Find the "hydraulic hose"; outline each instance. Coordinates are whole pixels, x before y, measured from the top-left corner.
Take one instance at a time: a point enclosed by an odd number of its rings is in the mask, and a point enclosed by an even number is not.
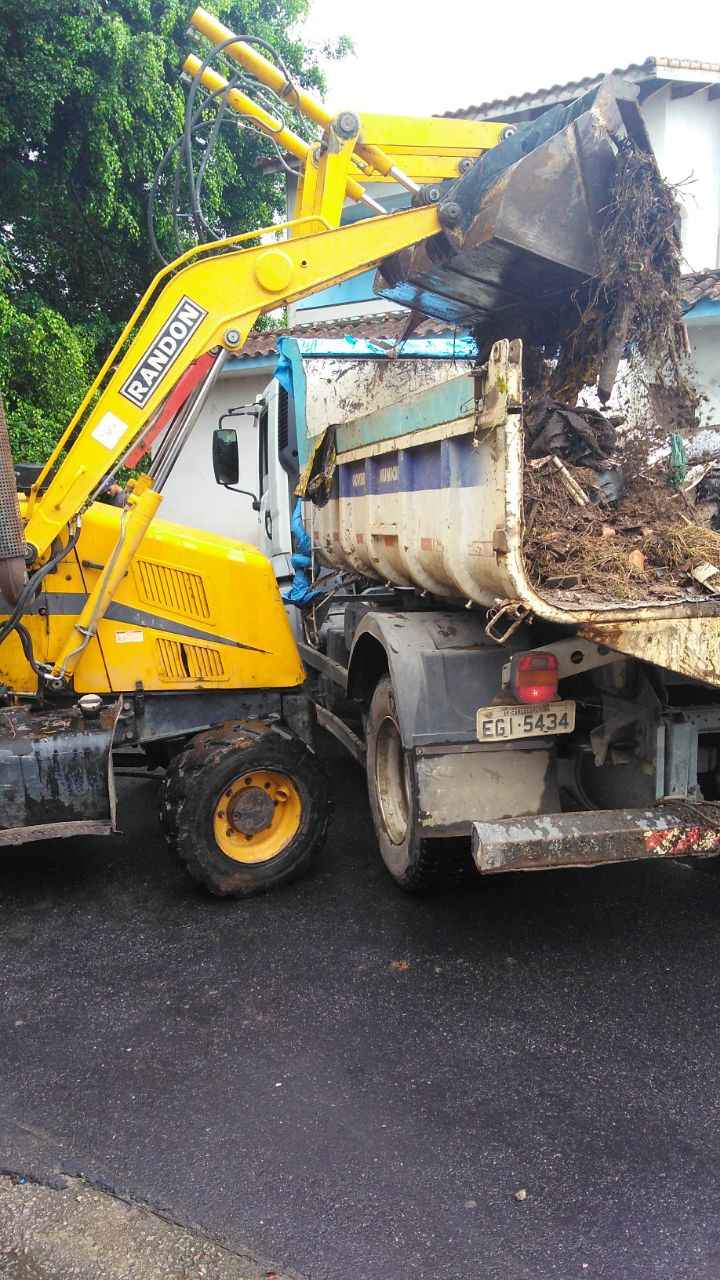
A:
[[[0,627],[0,645],[7,637],[16,627],[42,582],[75,547],[80,535],[80,525],[79,520],[75,529],[66,544],[60,549],[28,579],[19,596],[10,615]]]

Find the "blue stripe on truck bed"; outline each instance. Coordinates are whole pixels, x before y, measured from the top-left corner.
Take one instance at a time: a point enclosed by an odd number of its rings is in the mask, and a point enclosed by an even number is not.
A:
[[[462,436],[384,453],[380,456],[347,462],[338,457],[339,497],[347,498],[396,493],[471,487],[481,485],[484,479],[481,452],[473,448],[473,435],[469,432]]]

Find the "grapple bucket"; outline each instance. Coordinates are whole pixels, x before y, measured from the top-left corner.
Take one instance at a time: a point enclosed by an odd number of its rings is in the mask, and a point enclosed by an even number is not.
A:
[[[599,233],[622,151],[630,144],[652,155],[652,149],[637,103],[638,87],[610,76],[596,90],[566,107],[553,108],[486,153],[442,195],[438,214],[444,231],[432,239],[384,260],[376,276],[375,292],[425,314],[473,327],[479,337],[542,335],[544,342],[553,337],[553,324],[560,328],[572,297],[599,273]]]

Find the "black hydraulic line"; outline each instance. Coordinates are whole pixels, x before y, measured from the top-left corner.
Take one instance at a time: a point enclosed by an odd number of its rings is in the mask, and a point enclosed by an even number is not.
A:
[[[11,614],[0,627],[0,644],[2,644],[11,631],[15,629],[27,606],[42,582],[75,547],[80,535],[80,523],[65,545],[32,575],[23,589]]]
[[[208,224],[202,213],[201,193],[205,174],[208,164],[214,153],[227,108],[227,96],[220,103],[206,145],[206,150],[201,160],[195,185],[197,205],[201,213],[203,224],[210,231]]]
[[[23,624],[17,621],[14,626],[14,631],[18,635],[24,654],[29,665],[35,674],[41,679],[43,678],[43,672],[35,659],[31,635]]]
[[[188,175],[191,205],[191,215],[195,224],[197,234],[202,240],[206,234],[210,235],[210,229],[204,221],[199,203],[194,176],[192,153],[192,127],[194,102],[202,76],[220,54],[226,50],[230,45],[242,42],[259,46],[272,56],[285,76],[289,88],[297,90],[282,58],[270,43],[258,37],[241,34],[234,34],[215,47],[200,66],[192,79],[186,100],[185,125],[183,136],[186,169]]]
[[[169,265],[159,247],[154,230],[155,214],[155,204],[163,171],[174,153],[184,145],[184,134],[180,134],[168,147],[157,167],[149,192],[147,210],[147,227],[152,250],[164,266]],[[180,171],[179,156],[176,165],[174,179],[175,192],[173,212],[173,224],[178,254],[182,251],[177,238],[176,218],[179,195],[179,183]],[[193,128],[193,135],[211,127],[213,121],[196,119]],[[223,88],[204,99],[198,115],[202,114],[209,102],[220,94],[227,91]]]
[[[234,35],[212,50],[193,78],[187,97],[183,132],[167,149],[156,169],[149,191],[147,213],[148,234],[154,255],[165,265],[169,265],[160,250],[155,233],[155,204],[163,171],[174,153],[182,148],[191,207],[191,214],[197,234],[202,241],[215,235],[204,216],[200,199],[205,172],[216,146],[225,110],[224,102],[218,114],[221,119],[213,124],[213,130],[196,180],[192,158],[192,140],[198,130],[209,126],[209,122],[201,120],[202,115],[215,98],[222,97],[240,86],[247,88],[253,86],[260,95],[266,92],[279,103],[283,103],[279,95],[263,87],[248,73],[243,70],[234,74],[224,86],[207,94],[197,109],[193,109],[198,86],[204,72],[227,47],[242,40],[261,47],[272,56],[285,77],[288,89],[298,95],[297,87],[281,55],[271,44],[259,37]],[[239,119],[233,117],[230,122],[245,127],[252,127],[263,136],[269,137],[282,167],[294,177],[299,171],[288,165],[271,131],[260,127],[253,115]],[[173,207],[173,233],[177,254],[181,253],[177,221],[180,194],[181,164],[178,154],[173,181],[174,192]],[[266,109],[276,111],[279,117],[278,132],[285,128],[281,112],[273,106]]]

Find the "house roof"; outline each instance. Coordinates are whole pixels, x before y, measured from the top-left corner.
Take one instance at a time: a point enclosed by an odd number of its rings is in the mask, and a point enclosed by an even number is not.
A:
[[[720,301],[720,269],[715,269],[683,275],[683,300],[687,310],[704,301]]]
[[[340,338],[350,335],[357,339],[393,343],[401,337],[411,312],[398,310],[354,316],[350,315],[296,325],[292,327],[276,328],[251,333],[239,357],[271,357],[277,353],[277,339],[286,335],[295,338]],[[426,318],[413,331],[412,337],[435,337],[451,333],[453,328],[443,321]]]
[[[596,87],[610,74],[639,83],[646,94],[653,91],[669,81],[697,86],[698,91],[720,81],[720,64],[699,60],[649,56],[643,63],[635,63],[581,79],[534,90],[503,99],[496,99],[442,113],[445,117],[499,120],[520,114],[529,116],[558,102],[571,101]]]

